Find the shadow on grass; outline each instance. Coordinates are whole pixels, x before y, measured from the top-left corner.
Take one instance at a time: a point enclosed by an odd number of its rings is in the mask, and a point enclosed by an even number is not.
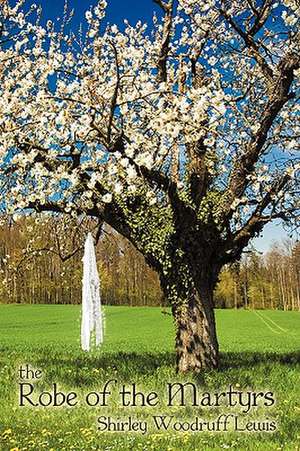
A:
[[[54,376],[58,371],[64,382],[71,382],[80,385],[89,385],[94,381],[100,378],[104,380],[113,379],[118,379],[127,382],[134,382],[137,377],[151,376],[158,370],[164,369],[168,371],[173,369],[175,375],[175,354],[170,352],[160,353],[118,353],[108,353],[98,356],[92,354],[73,357],[72,354],[68,356],[64,354],[61,359],[58,355],[48,354],[42,355],[36,360],[36,364],[43,368],[47,368],[47,375],[51,377],[51,372]]]
[[[58,376],[66,382],[78,385],[91,385],[99,379],[107,380],[110,379],[116,379],[124,381],[134,382],[136,378],[154,375],[157,371],[164,372],[169,376],[175,377],[175,354],[170,352],[158,353],[108,353],[101,355],[89,354],[75,357],[72,353],[60,355],[57,353],[50,353],[43,351],[36,360],[38,367],[47,369],[47,379]],[[292,367],[300,363],[300,352],[283,353],[279,354],[273,353],[267,353],[241,352],[239,353],[222,353],[220,367],[218,372],[213,372],[216,376],[229,373],[238,369],[255,369],[255,367],[268,367],[277,364]],[[199,383],[203,382],[207,373],[201,373],[196,376],[196,379]]]
[[[220,371],[225,371],[229,369],[236,368],[251,368],[258,365],[274,364],[277,363],[283,365],[293,366],[300,363],[300,351],[296,351],[292,352],[284,353],[267,352],[263,353],[259,352],[236,352],[238,353],[230,352],[221,354],[221,358]]]

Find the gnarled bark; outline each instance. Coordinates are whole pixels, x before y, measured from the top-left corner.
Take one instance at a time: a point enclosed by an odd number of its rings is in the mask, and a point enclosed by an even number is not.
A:
[[[195,291],[194,296],[191,296],[183,306],[173,308],[174,316],[176,327],[176,340],[175,344],[176,350],[176,366],[178,372],[188,372],[186,371],[200,372],[201,370],[214,369],[218,367],[219,360],[218,343],[216,333],[215,316],[212,301],[212,293],[208,292],[206,287],[199,292]]]
[[[187,286],[188,277],[182,277],[180,271],[176,271],[177,277],[173,278],[171,285],[169,278],[167,284],[162,283],[163,290],[172,305],[172,311],[175,323],[176,331],[175,347],[176,351],[176,366],[177,372],[199,372],[204,370],[217,369],[219,361],[219,354],[214,311],[213,304],[213,294],[214,284],[210,282],[209,278],[199,281],[195,283],[190,279],[190,286]]]

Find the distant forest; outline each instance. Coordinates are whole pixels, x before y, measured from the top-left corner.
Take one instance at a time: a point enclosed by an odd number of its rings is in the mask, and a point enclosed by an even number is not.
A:
[[[96,236],[98,224],[90,220],[63,220],[59,217],[45,216],[41,218],[21,217],[16,222],[9,218],[2,217],[0,232],[0,303],[55,304],[81,304],[81,289],[83,245],[87,230],[93,229]],[[263,255],[251,249],[243,255],[241,261],[223,269],[215,294],[216,308],[234,308],[300,310],[300,243],[288,240],[281,243],[275,243],[267,254]],[[142,305],[166,307],[159,285],[158,277],[147,265],[142,255],[126,240],[108,227],[103,227],[96,248],[101,284],[101,295],[103,304],[138,306]]]

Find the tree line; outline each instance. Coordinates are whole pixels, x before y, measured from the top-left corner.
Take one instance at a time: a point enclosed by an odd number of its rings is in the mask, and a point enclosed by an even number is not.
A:
[[[300,243],[287,240],[281,243],[274,243],[270,250],[266,254],[262,255],[255,251],[251,251],[244,254],[240,262],[237,262],[230,266],[224,268],[221,274],[220,281],[217,287],[215,295],[216,302],[218,306],[228,308],[240,308],[293,310],[300,310]]]
[[[11,218],[3,217],[0,232],[0,303],[53,304],[81,304],[81,286],[83,245],[87,230],[92,229],[96,233],[98,224],[90,220],[64,220],[59,217],[49,215],[41,218],[23,217],[14,222]],[[215,291],[215,305],[219,308],[240,308],[300,310],[300,242],[286,241],[280,244],[275,243],[268,253],[262,255],[254,250],[246,252],[239,262],[226,266],[221,273],[219,282]],[[101,295],[103,304],[140,306],[141,305],[166,307],[167,303],[161,291],[157,274],[149,268],[143,256],[135,249],[131,243],[108,227],[103,226],[96,247],[97,258],[101,280]]]
[[[79,222],[75,219],[67,221],[58,217],[46,216],[40,218],[24,217],[15,222],[10,219],[3,218],[0,230],[0,302],[4,303],[49,304],[81,304],[81,289],[83,246],[87,231],[91,229],[96,229],[97,223],[87,219]],[[141,254],[125,239],[108,227],[104,227],[96,247],[97,258],[101,280],[101,295],[103,304],[120,305],[161,305],[161,295],[157,275],[149,268]]]

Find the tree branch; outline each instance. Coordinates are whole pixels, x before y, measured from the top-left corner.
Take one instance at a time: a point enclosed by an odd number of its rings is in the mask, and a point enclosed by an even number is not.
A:
[[[267,20],[271,11],[273,4],[273,0],[264,0],[263,4],[260,10],[256,10],[256,19],[253,25],[249,31],[249,35],[254,36],[263,27]]]
[[[240,256],[243,250],[248,244],[251,238],[252,238],[263,229],[264,225],[274,219],[281,219],[286,220],[287,216],[285,212],[275,212],[276,203],[278,199],[274,203],[274,199],[278,194],[287,184],[291,179],[289,174],[285,173],[279,180],[275,180],[270,188],[256,208],[251,216],[243,227],[232,236],[230,241],[226,245],[225,249],[223,249],[221,260],[228,262],[233,261]],[[273,202],[273,210],[268,215],[264,215],[264,211],[272,205]]]
[[[244,32],[236,23],[232,18],[225,10],[221,8],[220,11],[221,14],[225,19],[238,34],[243,40],[247,48],[251,50],[251,54],[257,62],[267,80],[272,81],[273,79],[273,71],[268,64],[261,54],[259,50],[259,46],[253,38],[254,33],[248,32]]]
[[[169,53],[170,41],[172,29],[173,9],[174,4],[174,0],[170,0],[170,2],[166,3],[161,0],[154,0],[154,2],[158,4],[164,11],[164,25],[163,29],[161,46],[159,54],[158,63],[158,73],[157,77],[159,83],[167,81],[167,61]]]
[[[111,102],[109,119],[107,133],[107,142],[110,143],[111,139],[111,133],[114,115],[117,104],[118,94],[120,86],[120,69],[118,60],[118,56],[116,47],[113,42],[110,42],[114,52],[116,67],[116,73],[117,79],[113,95]]]
[[[257,132],[252,138],[241,157],[235,163],[230,179],[228,191],[229,197],[229,202],[227,208],[227,214],[234,199],[240,198],[243,194],[247,186],[248,182],[247,176],[252,173],[267,139],[268,133],[274,122],[278,114],[286,103],[293,98],[293,93],[289,93],[294,77],[294,70],[298,68],[300,62],[298,57],[292,55],[288,55],[281,62],[278,67],[279,73],[276,87],[274,91],[274,96],[269,101],[264,112],[259,120],[260,126]]]

